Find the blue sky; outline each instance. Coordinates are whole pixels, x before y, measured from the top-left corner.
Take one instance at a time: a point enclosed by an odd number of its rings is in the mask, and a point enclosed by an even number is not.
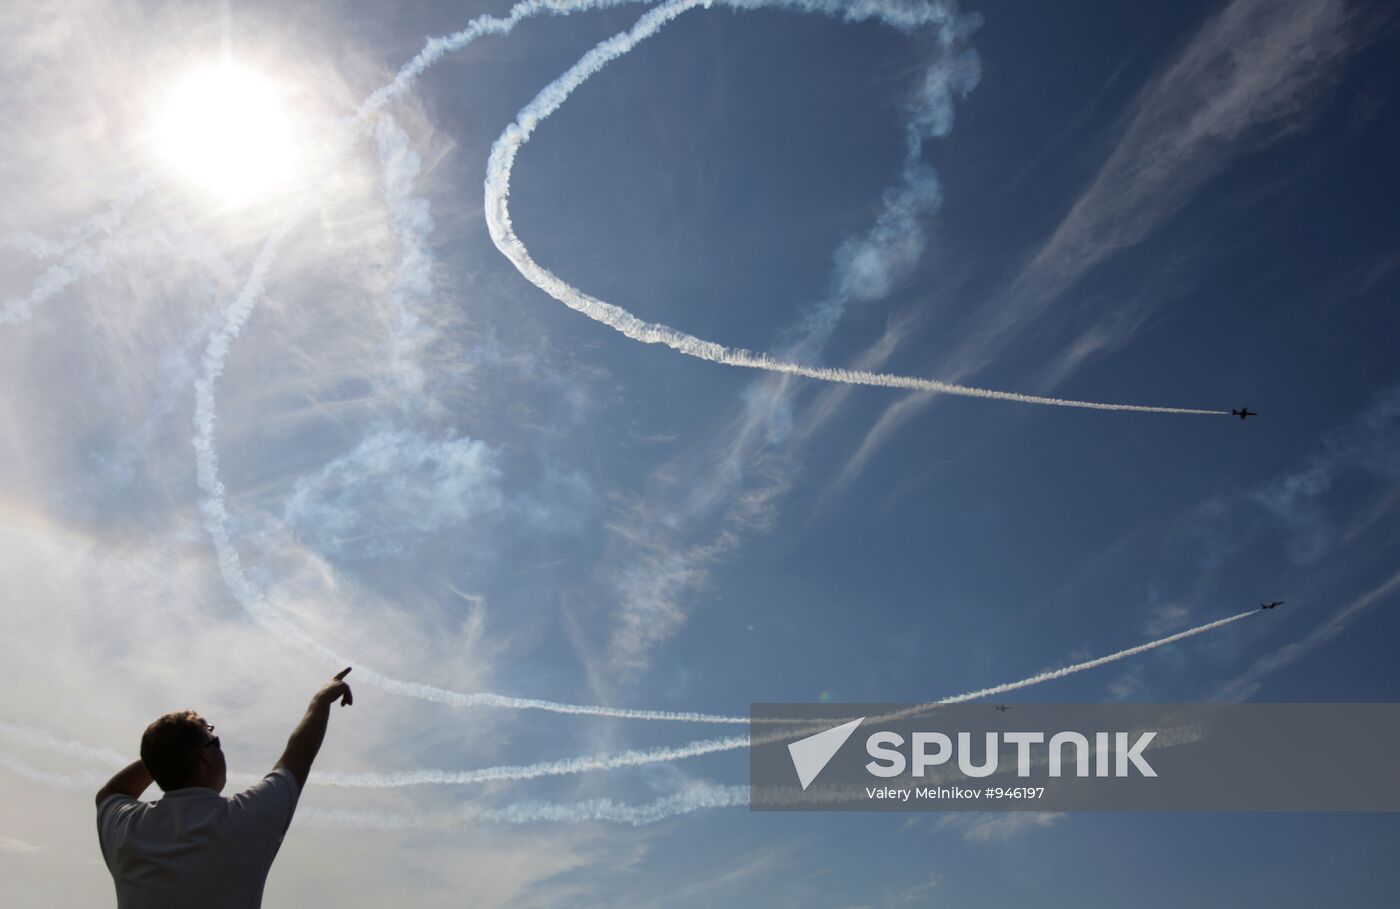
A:
[[[736,728],[443,704],[394,692],[391,678],[455,692],[651,710],[743,714],[751,701],[920,701],[1023,678],[1282,599],[1287,608],[1013,696],[1050,701],[1385,701],[1397,698],[1400,388],[1394,303],[1400,284],[1400,84],[1393,15],[1361,3],[983,3],[944,8],[889,0],[882,24],[785,9],[693,9],[588,79],[521,144],[509,175],[490,170],[491,146],[538,92],[653,4],[536,17],[445,55],[385,105],[360,107],[425,45],[505,3],[210,5],[92,3],[57,11],[19,3],[4,11],[0,237],[0,681],[0,895],[14,904],[89,904],[111,898],[92,832],[91,795],[159,712],[194,705],[219,726],[233,772],[270,767],[307,698],[343,655],[358,667],[355,708],[339,712],[269,886],[268,904],[820,906],[1147,904],[1388,905],[1400,826],[1384,815],[773,815],[705,805],[747,780],[743,751],[512,781],[385,788],[331,786],[327,775],[512,767],[735,734]],[[169,86],[224,55],[273,86],[294,153],[284,178],[250,199],[181,172],[149,129]],[[815,365],[914,376],[1054,398],[1226,411],[1249,404],[1258,419],[1064,408],[765,375],[633,341],[551,299],[493,243],[488,173],[508,181],[511,225],[530,256],[571,288],[692,336]],[[273,127],[255,118],[239,136],[234,168],[268,145]],[[655,824],[596,819],[650,804]],[[924,9],[941,15],[910,29],[889,22]],[[358,108],[351,144],[334,139]]]

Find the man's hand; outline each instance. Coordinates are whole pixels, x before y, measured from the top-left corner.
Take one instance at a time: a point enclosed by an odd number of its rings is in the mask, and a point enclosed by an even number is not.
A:
[[[112,795],[122,795],[138,799],[154,780],[142,761],[138,759],[113,777],[96,795],[96,804],[99,808],[105,800]]]
[[[331,704],[338,698],[342,706],[348,706],[353,704],[353,696],[349,685],[342,680],[351,672],[351,667],[347,668],[338,673],[318,691],[312,701],[317,704]]]
[[[293,774],[300,789],[305,787],[313,761],[318,753],[325,735],[331,706],[338,698],[345,707],[353,703],[350,687],[343,681],[352,669],[348,667],[337,674],[315,694],[303,719],[291,736],[284,753],[273,768],[285,768]]]

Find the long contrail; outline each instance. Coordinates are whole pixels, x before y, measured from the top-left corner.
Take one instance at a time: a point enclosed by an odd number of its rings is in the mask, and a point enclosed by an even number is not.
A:
[[[1034,404],[1099,410],[1183,414],[1228,415],[1229,411],[1083,401],[987,389],[918,377],[807,365],[740,348],[729,347],[685,333],[665,325],[643,321],[625,309],[586,294],[537,263],[514,231],[509,210],[510,183],[515,157],[540,123],[552,114],[586,80],[683,13],[698,6],[710,6],[709,0],[673,0],[647,12],[631,29],[601,42],[533,99],[494,143],[485,180],[485,214],[492,241],[528,281],[570,308],[641,343],[665,345],[685,355],[720,364],[794,375],[838,383],[898,388]],[[889,21],[887,5],[873,2],[859,5],[868,15]],[[946,21],[948,10],[925,6],[938,21]],[[913,15],[915,10],[900,8],[901,16]],[[764,4],[735,4],[754,8]],[[801,9],[805,4],[785,4]],[[823,10],[826,4],[810,4]]]
[[[459,786],[476,783],[518,782],[549,776],[561,776],[670,762],[786,740],[806,730],[792,730],[753,737],[740,734],[656,748],[641,748],[518,765],[508,765],[470,770],[420,769],[388,773],[316,773],[316,782],[326,785],[354,789],[400,789],[407,786]],[[1256,615],[1257,608],[1131,647],[1010,682],[977,689],[867,719],[875,724],[932,712],[940,707],[1017,691],[1142,654]],[[108,749],[59,740],[50,734],[0,722],[0,737],[115,766],[123,757]],[[0,751],[0,764],[41,782],[70,786],[61,776],[31,768],[12,756]],[[812,727],[812,731],[824,730],[838,720],[826,719]],[[793,722],[815,724],[811,718]],[[90,777],[80,777],[83,783],[91,782]],[[747,723],[749,717],[734,717]]]
[[[880,721],[918,715],[925,711],[941,706],[986,698],[1022,689],[1099,667],[1125,659],[1205,633],[1258,614],[1258,609],[1245,612],[1196,626],[1168,636],[1121,650],[1110,654],[1041,673],[1015,682],[1005,683],[968,692],[876,718]]]
[[[518,780],[671,761],[734,750],[789,738],[802,732],[789,730],[753,739],[749,736],[699,740],[677,746],[633,750],[518,766],[506,766],[467,771],[428,769],[396,773],[324,774],[318,778],[329,785],[373,788],[474,783],[497,780]],[[1104,666],[1214,630],[1257,614],[1256,609],[1207,623],[1155,640],[1017,680],[953,695],[882,715],[869,717],[867,722],[882,722],[922,715],[940,707],[1005,694]],[[822,731],[840,719],[793,719],[794,724],[815,724],[812,731]],[[764,720],[761,725],[770,726],[782,721]]]

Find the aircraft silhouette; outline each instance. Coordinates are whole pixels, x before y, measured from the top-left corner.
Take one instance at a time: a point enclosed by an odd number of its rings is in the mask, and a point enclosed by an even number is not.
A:
[[[1284,603],[1284,601],[1275,601],[1265,604],[1261,603],[1260,606],[1261,609],[1272,609]]]
[[[1002,705],[997,705],[995,709],[1000,712],[1004,712],[1009,710],[1009,706],[1004,704],[1000,704]]]
[[[1239,416],[1242,421],[1246,419],[1249,416],[1259,414],[1256,412],[1250,411],[1247,406],[1241,409],[1232,409],[1231,414],[1234,415]]]

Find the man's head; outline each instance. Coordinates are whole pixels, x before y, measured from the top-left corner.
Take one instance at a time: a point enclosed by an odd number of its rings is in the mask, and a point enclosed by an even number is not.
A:
[[[226,763],[218,739],[213,733],[214,727],[191,709],[163,715],[147,727],[142,738],[140,751],[141,759],[161,789],[166,792],[187,787],[200,786],[222,791],[226,783]]]

